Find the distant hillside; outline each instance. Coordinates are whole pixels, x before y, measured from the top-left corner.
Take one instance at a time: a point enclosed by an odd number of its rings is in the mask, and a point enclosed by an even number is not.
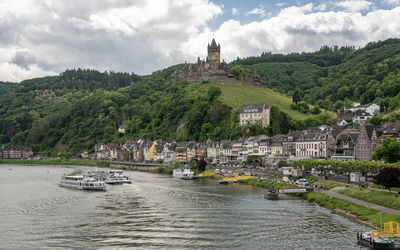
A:
[[[17,84],[0,82],[0,145],[8,144],[33,146],[35,151],[45,154],[55,154],[59,151],[66,154],[76,154],[84,150],[93,150],[93,144],[101,142],[122,142],[132,138],[141,137],[169,140],[193,140],[204,141],[210,138],[215,140],[234,139],[247,135],[285,133],[290,129],[300,129],[321,124],[331,124],[333,113],[327,111],[317,115],[307,115],[290,109],[292,93],[298,88],[302,100],[329,110],[336,110],[354,101],[365,103],[375,102],[381,105],[382,109],[391,113],[375,119],[376,123],[399,119],[400,95],[400,39],[390,39],[386,41],[368,44],[365,48],[356,50],[352,47],[323,47],[318,52],[284,55],[265,53],[259,56],[236,60],[230,66],[240,65],[249,69],[251,75],[255,70],[267,88],[221,84],[199,83],[190,85],[183,81],[172,81],[171,74],[183,65],[175,65],[146,76],[139,76],[132,73],[101,72],[87,69],[68,70],[57,76],[30,79]],[[247,102],[264,102],[272,105],[271,114],[271,127],[267,129],[251,126],[245,128],[237,126],[237,107]],[[118,133],[118,128],[122,123],[127,125],[125,134]]]
[[[17,84],[18,83],[6,82],[0,82],[0,95],[1,95],[5,94],[14,89]]]
[[[329,100],[334,103],[341,101],[349,103],[349,101],[358,101],[364,104],[374,102],[380,104],[382,100],[396,96],[400,91],[400,39],[387,39],[389,40],[370,43],[363,48],[356,50],[352,47],[322,47],[320,51],[309,53],[295,53],[287,55],[264,53],[259,56],[235,60],[231,65],[241,65],[249,68],[251,73],[256,71],[262,80],[262,84],[270,88],[289,95],[297,88],[301,91],[303,99],[313,104],[320,100]],[[337,107],[342,106],[338,103]]]

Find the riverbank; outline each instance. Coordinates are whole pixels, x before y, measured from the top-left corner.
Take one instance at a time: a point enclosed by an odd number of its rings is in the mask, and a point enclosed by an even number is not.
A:
[[[89,166],[104,167],[108,167],[108,163],[103,161],[93,161],[73,160],[58,159],[40,160],[32,160],[12,159],[2,159],[1,161],[0,159],[0,164],[14,164],[35,165],[43,165],[41,164],[50,165],[72,165]]]
[[[314,202],[322,207],[328,208],[333,212],[342,215],[358,222],[375,228],[379,228],[381,224],[380,218],[380,214],[378,210],[370,208],[348,201],[344,200],[316,191],[313,192],[297,194],[290,194],[300,197],[309,201],[310,202]],[[265,188],[280,188],[278,189],[287,188],[293,188],[293,186],[291,185],[262,180],[253,178],[249,180],[241,181],[241,183],[252,185]],[[390,221],[394,221],[400,223],[400,216],[395,215],[387,213],[382,213],[382,223]],[[317,183],[327,187],[329,187],[328,183],[324,182]]]

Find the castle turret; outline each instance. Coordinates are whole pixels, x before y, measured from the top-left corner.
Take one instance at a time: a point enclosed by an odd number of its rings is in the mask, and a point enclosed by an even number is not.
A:
[[[208,44],[208,61],[209,65],[212,70],[216,70],[219,68],[220,60],[220,44],[217,45],[215,41],[215,39],[213,39],[210,46],[210,44]]]

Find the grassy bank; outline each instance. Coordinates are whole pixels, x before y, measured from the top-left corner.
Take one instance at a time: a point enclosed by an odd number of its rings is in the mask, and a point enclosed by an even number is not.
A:
[[[380,215],[378,210],[373,209],[369,208],[347,201],[343,200],[324,194],[317,192],[313,192],[302,194],[301,196],[311,202],[315,202],[321,206],[328,208],[337,213],[342,214],[355,219],[363,223],[377,227],[380,227]],[[393,214],[382,213],[382,219],[383,223],[390,221],[394,221],[400,223],[400,216],[392,215]]]
[[[103,161],[92,161],[72,160],[64,160],[60,159],[48,160],[31,160],[11,159],[2,159],[1,161],[0,159],[0,164],[25,164],[40,165],[44,164],[49,165],[81,165],[90,166],[107,167],[108,165],[109,164]]]
[[[380,227],[380,215],[378,210],[373,209],[369,208],[344,200],[339,199],[319,192],[308,192],[310,193],[292,194],[305,199],[311,202],[314,202],[321,206],[329,209],[336,213],[340,214],[353,219],[361,223],[376,227]],[[262,180],[254,178],[249,180],[241,181],[241,183],[252,185],[268,189],[271,188],[295,188],[291,185]],[[312,183],[316,185],[321,186],[326,190],[336,187],[345,186],[340,184],[324,181],[316,181]],[[400,216],[392,215],[393,214],[382,213],[382,219],[383,223],[390,221],[394,221],[400,223]],[[377,193],[386,193],[384,192],[374,191]],[[392,206],[394,206],[398,203],[393,203]],[[400,208],[399,204],[397,208],[398,209]],[[400,198],[398,198],[398,199],[400,203]]]
[[[213,179],[218,180],[223,178],[223,177],[212,171],[207,170],[198,175],[196,175],[196,178],[209,179]]]
[[[361,191],[359,188],[351,187],[344,190],[338,191],[338,193],[351,197],[368,202],[386,207],[398,210],[400,210],[400,198],[396,197],[395,193],[390,194],[390,193],[382,191],[377,191],[363,188]]]

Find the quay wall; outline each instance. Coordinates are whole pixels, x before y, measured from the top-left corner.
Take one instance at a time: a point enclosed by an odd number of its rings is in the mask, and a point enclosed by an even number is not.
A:
[[[127,170],[132,170],[148,172],[156,172],[159,167],[169,167],[169,165],[160,164],[154,165],[135,164],[135,163],[130,164],[128,163],[117,163],[109,162],[108,165],[109,163],[108,167],[111,168]]]

